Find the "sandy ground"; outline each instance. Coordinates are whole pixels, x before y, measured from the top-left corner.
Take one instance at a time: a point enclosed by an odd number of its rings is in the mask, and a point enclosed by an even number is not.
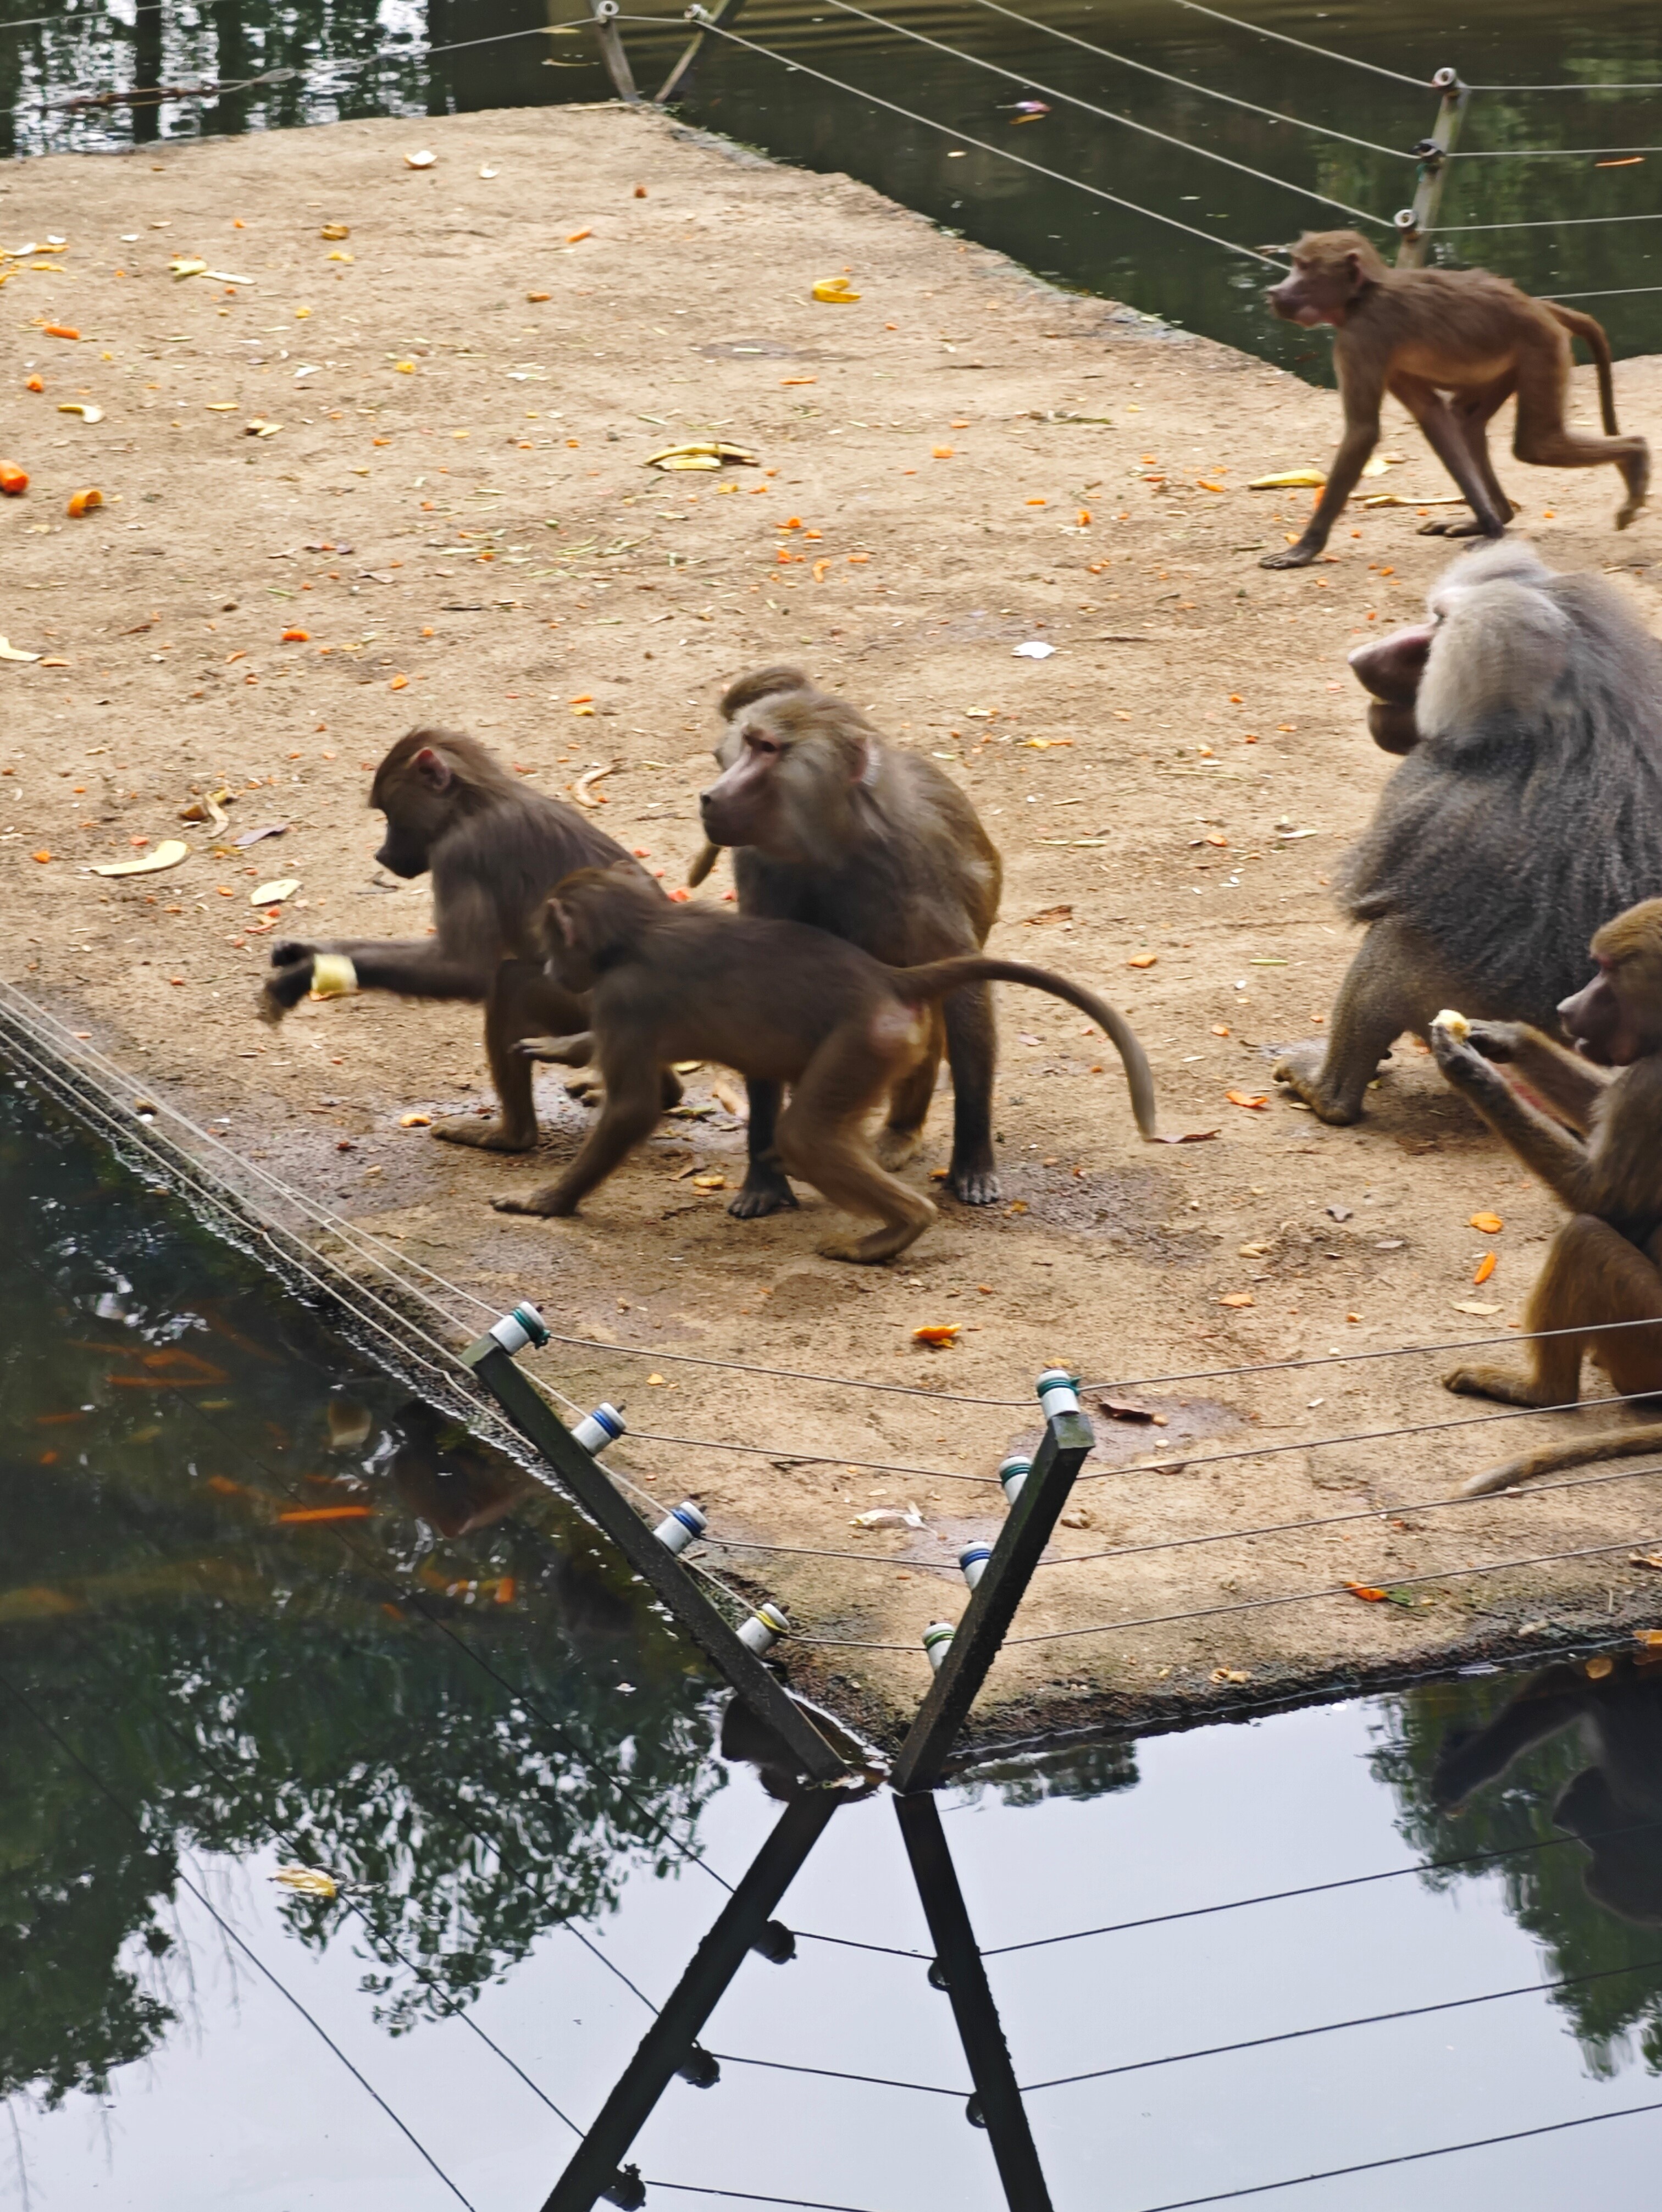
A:
[[[1119,1381],[1496,1334],[1516,1323],[1555,1212],[1406,1044],[1354,1131],[1324,1130],[1268,1083],[1274,1048],[1318,1025],[1352,948],[1326,884],[1391,765],[1368,742],[1346,649],[1416,608],[1446,556],[1402,507],[1366,513],[1312,572],[1259,571],[1309,496],[1249,493],[1249,477],[1324,457],[1336,403],[1265,365],[1048,286],[846,180],[780,168],[646,113],[604,107],[374,123],[0,170],[0,243],[37,249],[4,264],[0,450],[30,470],[28,495],[1,502],[0,629],[39,660],[1,665],[7,972],[233,1143],[497,1304],[528,1295],[568,1334],[650,1348],[647,1359],[556,1348],[542,1370],[577,1401],[624,1400],[636,1430],[752,1450],[631,1439],[615,1456],[667,1498],[696,1494],[723,1534],[835,1555],[734,1560],[827,1646],[794,1645],[796,1679],[887,1735],[927,1686],[919,1632],[962,1607],[957,1548],[996,1530],[998,1459],[1038,1433],[1031,1378],[1054,1360]],[[1006,856],[1008,895],[993,945],[1117,994],[1154,1060],[1166,1128],[1218,1132],[1191,1148],[1141,1146],[1111,1056],[1059,1005],[1001,994],[1001,1206],[956,1208],[895,1269],[859,1273],[817,1258],[825,1208],[740,1225],[693,1172],[740,1177],[744,1131],[695,1075],[691,1105],[568,1225],[502,1218],[486,1202],[571,1154],[585,1118],[546,1072],[543,1158],[514,1162],[442,1149],[402,1117],[469,1109],[485,1087],[477,1012],[363,999],[305,1008],[274,1036],[252,1014],[268,938],[253,888],[295,877],[284,934],[417,934],[428,922],[425,890],[376,879],[366,769],[417,718],[470,728],[549,791],[606,762],[605,823],[676,883],[693,852],[718,689],[746,665],[794,658],[962,781]],[[1514,1422],[1333,1446],[1323,1438],[1471,1419],[1422,1356],[1160,1384],[1141,1393],[1164,1425],[1110,1419],[1058,1556],[1323,1521],[1332,1523],[1041,1570],[1018,1634],[1202,1616],[1011,1648],[983,1700],[981,1735],[1183,1713],[1653,1615],[1655,1573],[1628,1558],[1655,1508],[1644,1479],[1422,1512],[1523,1435]],[[1531,532],[1562,566],[1609,567],[1653,622],[1655,521],[1616,538],[1608,472],[1555,479],[1505,463]],[[670,437],[712,429],[756,449],[762,469],[663,477],[641,463]],[[194,850],[166,875],[109,882],[86,870],[182,833]],[[911,1387],[907,1396],[673,1362],[674,1352]],[[1385,484],[1415,498],[1448,489],[1405,422]],[[1618,368],[1623,422],[1656,423],[1662,364]],[[192,793],[231,788],[225,836],[179,822]],[[856,1533],[855,1513],[916,1501],[927,1529]],[[1596,1546],[1590,1561],[1470,1577],[1455,1570]],[[1395,1594],[1244,1607],[1354,1580]],[[858,304],[815,304],[811,283],[846,270]],[[914,1170],[945,1164],[948,1101]],[[912,1330],[955,1322],[956,1349],[924,1350]],[[67,495],[93,484],[104,507],[68,520]],[[244,851],[228,840],[269,823],[287,833]]]

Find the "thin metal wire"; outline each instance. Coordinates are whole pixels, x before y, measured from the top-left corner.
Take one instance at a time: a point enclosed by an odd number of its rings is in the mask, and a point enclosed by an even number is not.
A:
[[[1526,1844],[1470,1853],[1447,1859],[1416,1861],[1400,1867],[1194,1907],[1190,1907],[1050,1936],[981,1949],[985,1959],[1251,1908],[1405,1878],[1489,1865],[1504,1860],[1662,1828],[1662,1820],[1631,1824],[1586,1835],[1567,1833],[1537,1839]]]
[[[1464,2009],[1528,1995],[1551,1993],[1662,1967],[1662,1959],[1653,1959],[1624,1966],[1459,1998],[1346,2019],[1151,2058],[1145,2058],[1021,2086],[1022,2094],[1241,2052],[1364,2027]]]
[[[709,2185],[669,2182],[654,2176],[643,2185],[648,2188],[685,2194],[698,2194],[752,2203],[796,2208],[798,2212],[871,2212],[871,2209],[795,2197],[737,2191]]]
[[[974,0],[974,3],[1026,27],[1177,87],[1300,129],[1395,159],[1411,160],[1416,158],[1403,149],[1389,147],[1305,120],[1218,90],[1104,46],[1002,5],[1001,0]]]
[[[964,2100],[971,2094],[970,2087],[950,2087],[892,2078],[720,2051],[712,2051],[710,2055],[722,2063],[861,2084]]]
[[[1182,1456],[1166,1462],[1139,1462],[1123,1468],[1099,1469],[1080,1476],[1079,1480],[1105,1480],[1183,1467],[1186,1468],[1277,1455],[1292,1450],[1324,1449],[1340,1445],[1393,1439],[1562,1413],[1635,1403],[1631,1395],[1617,1395],[1567,1401],[1543,1407],[1506,1407],[1495,1413],[1453,1418],[1441,1421],[1403,1425],[1374,1431],[1356,1432],[1233,1449],[1223,1453]]]
[[[1257,36],[1269,39],[1348,66],[1422,90],[1438,89],[1428,81],[1326,48],[1258,23],[1245,21],[1195,0],[1177,0],[1175,3],[1190,12],[1205,15]]]
[[[1355,1591],[1344,1583],[1313,1589],[1157,1615],[1132,1617],[1083,1627],[1040,1632],[1023,1637],[1007,1637],[1001,1650],[1160,1626],[1167,1626],[1333,1599],[1355,1599]],[[1379,1583],[1360,1583],[1362,1588],[1385,1587],[1395,1590],[1525,1568],[1609,1555],[1648,1540],[1630,1535],[1618,1543],[1577,1548],[1423,1574],[1387,1576]],[[892,1642],[801,1635],[794,1639],[804,1647],[885,1650],[922,1656],[921,1647]]]
[[[1286,264],[1259,251],[1219,237],[1178,219],[1130,201],[1090,183],[1055,170],[904,106],[751,40],[705,15],[692,19],[697,29],[712,33],[868,103],[1050,179],[1080,190],[1094,198],[1176,229],[1228,252],[1281,270]]]
[[[1647,286],[1575,292],[1555,295],[1536,295],[1537,297],[1568,301],[1576,300],[1605,298],[1616,296],[1630,296],[1639,294],[1653,294],[1662,290],[1660,286]]]
[[[1514,231],[1524,228],[1579,227],[1603,227],[1662,219],[1662,211],[1647,213],[1576,217],[1560,217],[1496,222],[1464,222],[1455,224],[1438,224],[1428,234],[1444,235],[1456,233]]]
[[[1662,152],[1662,145],[1536,149],[1460,149],[1448,157],[1460,161],[1498,159],[1533,159],[1629,155],[1645,155]]]
[[[1044,1632],[1006,1639],[1005,1648],[1065,1640],[1127,1628],[1168,1624],[1331,1598],[1355,1597],[1355,1594],[1345,1583],[1278,1597],[1244,1601],[1178,1613],[1100,1625],[1097,1627]],[[1362,1583],[1364,1588],[1405,1589],[1546,1565],[1609,1555],[1647,1540],[1641,1537],[1629,1536],[1618,1543],[1582,1547],[1434,1572],[1386,1577],[1383,1584]]]
[[[551,1341],[570,1347],[650,1361],[679,1362],[723,1371],[756,1375],[773,1380],[813,1383],[918,1398],[933,1404],[948,1403],[1008,1409],[1032,1409],[1034,1399],[994,1397],[932,1390],[916,1385],[906,1385],[776,1367],[758,1363],[734,1361],[646,1346],[612,1343],[550,1331]],[[1510,1334],[1504,1341],[1516,1341]]]
[[[1601,2123],[1662,2111],[1662,2100],[1643,2105],[1589,2114],[1567,2120],[1357,2163],[1334,2169],[1289,2177],[1281,2180],[1244,2186],[1143,2209],[1141,2212],[1195,2212],[1195,2208],[1221,2203],[1313,2183],[1406,2165],[1464,2152],[1544,2136]],[[1179,0],[1179,4],[1192,4],[1192,0]]]
[[[259,1974],[293,2007],[456,2198],[470,2212],[475,2212],[468,2199],[412,2130],[362,2073],[303,2002],[270,1968],[214,1905],[209,1895],[178,1862],[176,1875],[216,1923],[224,1936],[247,1959]],[[143,1839],[149,1841],[144,1822],[110,1788],[100,1775],[34,1705],[16,1684],[0,1675],[9,1694]]]
[[[1537,84],[1476,84],[1466,86],[1467,91],[1489,93],[1543,92],[1579,92],[1582,93],[1649,91],[1662,90],[1662,81],[1592,81],[1578,83]]]
[[[1372,1506],[1343,1513],[1238,1529],[1212,1530],[1201,1534],[1076,1553],[1060,1554],[1040,1559],[1039,1567],[1058,1567],[1289,1533],[1298,1533],[1362,1521],[1376,1520],[1464,1506],[1493,1504],[1501,1497],[1515,1503],[1566,1491],[1640,1480],[1659,1471],[1655,1468],[1625,1468],[1615,1474],[1577,1478],[1502,1492],[1464,1495],[1386,1508]],[[1659,1432],[1657,1449],[1662,1452],[1662,1432]]]

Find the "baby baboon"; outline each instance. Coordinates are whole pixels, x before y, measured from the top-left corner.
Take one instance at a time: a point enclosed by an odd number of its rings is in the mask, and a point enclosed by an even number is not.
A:
[[[1464,1039],[1440,1023],[1432,1027],[1431,1044],[1446,1077],[1573,1213],[1556,1234],[1530,1300],[1525,1325],[1531,1335],[1526,1375],[1488,1365],[1458,1366],[1445,1378],[1448,1389],[1524,1407],[1563,1407],[1577,1401],[1584,1358],[1592,1358],[1623,1397],[1662,1396],[1662,898],[1621,913],[1592,936],[1597,977],[1558,1009],[1575,1054],[1521,1024],[1472,1023]],[[1556,1469],[1662,1447],[1662,1425],[1601,1431],[1574,1443],[1542,1448],[1469,1480],[1464,1494],[1484,1494]],[[1508,1065],[1543,1110],[1495,1067],[1495,1061]]]
[[[466,733],[418,727],[393,743],[376,770],[368,803],[384,813],[387,829],[375,860],[402,878],[431,872],[435,935],[417,939],[275,943],[260,1003],[261,1017],[274,1024],[311,990],[316,955],[338,953],[352,960],[359,989],[380,989],[421,999],[485,1001],[485,1044],[501,1110],[497,1121],[462,1119],[440,1123],[432,1133],[441,1139],[490,1150],[516,1152],[533,1148],[538,1137],[529,1063],[511,1048],[521,1036],[581,1028],[587,1017],[583,1005],[560,993],[544,971],[539,918],[546,896],[563,877],[584,865],[636,866],[614,841],[575,808],[541,794],[504,769],[484,746]]]
[[[1327,1037],[1288,1048],[1273,1071],[1326,1122],[1355,1122],[1380,1059],[1404,1030],[1425,1036],[1438,1008],[1452,1006],[1481,1018],[1555,1026],[1556,1005],[1585,975],[1585,946],[1596,927],[1639,900],[1662,893],[1662,649],[1602,579],[1553,575],[1530,546],[1518,542],[1474,551],[1452,565],[1430,597],[1431,622],[1357,652],[1351,662],[1366,687],[1389,700],[1386,749],[1407,754],[1382,791],[1371,825],[1346,861],[1342,904],[1369,927],[1332,1007]]]
[[[898,970],[829,933],[801,924],[672,904],[638,878],[617,871],[583,870],[563,882],[549,904],[549,965],[563,989],[589,997],[591,1031],[523,1045],[527,1055],[581,1065],[596,1057],[606,1086],[601,1119],[562,1180],[522,1199],[495,1201],[502,1212],[567,1216],[654,1128],[661,1115],[660,1070],[679,1059],[713,1060],[758,1081],[791,1087],[790,1103],[777,1119],[773,1171],[799,1175],[848,1212],[878,1216],[884,1227],[859,1241],[824,1247],[827,1256],[869,1264],[890,1259],[916,1241],[936,1214],[931,1201],[883,1169],[861,1126],[868,1111],[909,1081],[937,1049],[934,1010],[951,991],[995,980],[1024,983],[1073,1004],[1100,1025],[1121,1054],[1140,1130],[1154,1133],[1153,1083],[1141,1045],[1122,1016],[1094,994],[1040,969],[972,954]]]
[[[804,922],[847,939],[886,963],[905,967],[978,950],[997,916],[1002,865],[966,796],[933,761],[892,747],[856,707],[815,688],[800,670],[771,666],[739,679],[721,702],[728,728],[718,751],[724,772],[700,799],[708,844],[689,876],[695,885],[709,871],[718,847],[734,847],[740,913]],[[983,982],[958,989],[930,1016],[931,1045],[907,1082],[893,1091],[878,1155],[887,1168],[898,1168],[916,1152],[944,1048],[953,1075],[955,1127],[947,1186],[963,1203],[989,1205],[1000,1196],[990,1127],[996,1043],[991,993]],[[745,1185],[729,1211],[746,1218],[794,1204],[788,1182],[773,1159],[773,1133],[781,1100],[776,1085],[750,1085],[750,1163]]]
[[[1380,435],[1380,407],[1387,391],[1410,411],[1472,508],[1470,522],[1427,524],[1427,531],[1500,537],[1514,511],[1495,474],[1487,447],[1487,423],[1508,398],[1517,396],[1514,453],[1520,460],[1559,468],[1613,463],[1627,486],[1616,527],[1625,528],[1646,501],[1649,471],[1647,441],[1616,428],[1606,334],[1591,316],[1526,295],[1508,280],[1479,270],[1389,267],[1360,233],[1339,231],[1303,235],[1293,251],[1293,272],[1266,295],[1275,314],[1305,326],[1335,325],[1334,363],[1343,409],[1343,433],[1319,501],[1298,544],[1260,561],[1264,568],[1302,568],[1319,555]],[[1584,337],[1597,357],[1605,437],[1571,430],[1566,422],[1573,330]]]

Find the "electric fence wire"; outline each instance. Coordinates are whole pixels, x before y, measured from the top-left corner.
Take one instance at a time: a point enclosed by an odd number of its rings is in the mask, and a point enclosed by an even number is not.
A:
[[[1399,1880],[1482,1869],[1517,1858],[1643,1833],[1653,1833],[1662,1828],[1662,1820],[1625,1824],[1611,1829],[1582,1833],[1568,1832],[1441,1859],[1416,1860],[1401,1866],[1195,1906],[1184,1907],[1052,1936],[981,1948],[983,1960],[1245,1910]]]
[[[1196,2212],[1196,2208],[1228,2203],[1319,2182],[1389,2169],[1467,2152],[1540,2138],[1614,2120],[1662,2112],[1662,2100],[1641,2105],[1593,2113],[1451,2144],[1442,2145],[1256,2185],[1251,2185],[1144,2208],[1141,2212]]]
[[[1131,201],[1087,181],[1050,168],[933,118],[922,115],[873,92],[851,84],[743,36],[715,21],[702,9],[692,20],[698,28],[779,64],[789,72],[804,74],[837,90],[988,154],[1130,212],[1142,216],[1230,252],[1280,270],[1286,265],[1266,253],[1221,237],[1178,219]]]
[[[1438,88],[1429,81],[1321,46],[1260,23],[1245,21],[1195,0],[1176,0],[1176,4],[1188,12],[1204,15],[1253,35],[1274,40],[1371,74],[1423,90]]]
[[[408,1955],[392,1936],[378,1929],[366,1905],[348,1885],[338,1891],[341,1903],[360,1921],[368,1941],[385,1959],[393,1960],[433,1995],[447,2017],[455,2019],[517,2076],[539,2100],[575,2135],[584,2132],[474,2017],[466,2002],[446,1990],[436,1972]],[[185,1729],[170,1712],[150,1699],[141,1688],[138,1694],[140,1707],[188,1753],[195,1757],[227,1787],[228,1797],[234,1791],[232,1777],[206,1748],[200,1733]],[[118,1693],[130,1697],[134,1685],[88,1638],[72,1634],[86,1658],[104,1674]],[[304,1844],[295,1833],[268,1827],[265,1833],[294,1861],[303,1859]],[[472,1834],[501,1860],[499,1847],[468,1820],[464,1806],[450,1808]],[[540,1892],[521,1880],[516,1884],[540,1902]],[[641,1994],[618,1969],[613,1969],[637,1996]],[[581,1933],[567,1923],[573,1935]]]
[[[1129,1617],[1080,1627],[1051,1630],[1004,1638],[1000,1654],[1019,1647],[1056,1643],[1154,1626],[1174,1626],[1225,1616],[1339,1599],[1356,1600],[1359,1589],[1398,1590],[1524,1569],[1613,1555],[1648,1540],[1630,1535],[1617,1543],[1574,1548],[1418,1574],[1390,1576],[1383,1585],[1342,1583],[1306,1590],[1154,1615]],[[922,1656],[917,1647],[887,1641],[822,1637],[802,1633],[794,1638],[800,1645],[831,1649],[882,1650]]]
[[[1662,286],[1645,286],[1565,293],[1555,295],[1537,295],[1537,297],[1568,301],[1579,300],[1629,296],[1642,294],[1654,294],[1662,290]]]
[[[467,2212],[475,2212],[471,2202],[405,2122],[363,2075],[301,1999],[278,1978],[215,1905],[204,1888],[192,1879],[181,1861],[176,1867],[176,1875],[216,1924],[223,1938],[243,1955],[260,1976],[293,2008],[408,2142],[428,2166]],[[125,1803],[15,1682],[0,1674],[0,1681],[9,1697],[132,1828],[145,1846],[153,1841],[142,1818]]]
[[[394,1279],[411,1295],[423,1295],[409,1278],[420,1278],[478,1313],[496,1318],[496,1306],[447,1279],[242,1154],[168,1101],[154,1101],[156,1115],[176,1124],[230,1166],[253,1177]],[[1156,1374],[1081,1384],[1084,1393],[1113,1393],[1385,1359],[1434,1355],[1586,1334],[1583,1328],[1571,1326],[1548,1331],[1511,1331],[1495,1334]],[[551,1330],[551,1342],[609,1356],[672,1362],[793,1382],[915,1397],[928,1402],[1026,1410],[1032,1401],[949,1391],[691,1354],[660,1347],[618,1344]],[[142,1086],[131,1073],[93,1047],[10,983],[0,980],[0,1009],[33,1034],[40,1049],[96,1079],[130,1136],[129,1109],[119,1102]],[[1610,1329],[1662,1327],[1654,1317],[1600,1325]],[[875,1471],[930,1474],[943,1471],[865,1462]],[[752,1448],[809,1464],[809,1458],[784,1446]],[[544,1386],[571,1413],[581,1412],[575,1402],[543,1382]],[[465,1326],[429,1297],[429,1309],[460,1329]]]
[[[1662,211],[1496,222],[1439,223],[1427,231],[1428,235],[1445,235],[1457,233],[1515,231],[1528,228],[1595,228],[1662,220]]]
[[[825,0],[826,5],[925,46],[971,66],[983,69],[1015,84],[1027,86],[1055,100],[1248,176],[1258,181],[1340,210],[1385,229],[1393,229],[1392,221],[1332,196],[1289,181],[1045,83],[1033,76],[1014,71],[983,57],[971,54],[853,4],[853,0]],[[1370,147],[1369,150],[1388,153],[1391,149]],[[979,0],[979,4],[990,4],[990,0]]]
[[[1415,157],[1404,149],[1390,147],[1300,118],[1239,97],[1157,67],[1044,22],[1001,4],[1001,0],[974,0],[974,4],[1038,32],[1180,88],[1297,128],[1393,159],[1413,161]],[[1020,81],[1033,83],[1040,92],[1050,89],[1031,78]]]

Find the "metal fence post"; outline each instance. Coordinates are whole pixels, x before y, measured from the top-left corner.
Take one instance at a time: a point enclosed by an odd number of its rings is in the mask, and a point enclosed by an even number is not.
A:
[[[513,1423],[553,1468],[561,1481],[612,1540],[715,1665],[741,1698],[777,1733],[811,1781],[825,1784],[844,1781],[851,1771],[785,1689],[693,1581],[689,1573],[620,1493],[599,1461],[563,1425],[552,1408],[519,1367],[496,1330],[517,1348],[537,1340],[541,1325],[534,1309],[523,1304],[462,1352],[462,1358],[490,1389]]]
[[[985,2125],[1011,2212],[1051,2212],[1051,2203],[995,2006],[952,1859],[936,1800],[926,1791],[894,1800],[903,1837],[976,2091],[980,2123]]]
[[[1453,153],[1470,93],[1452,67],[1438,70],[1431,82],[1441,92],[1441,101],[1431,136],[1413,148],[1420,161],[1415,197],[1411,207],[1397,214],[1395,222],[1401,239],[1396,260],[1398,267],[1422,267],[1441,204],[1450,155]]]
[[[618,95],[626,103],[639,103],[640,97],[616,21],[619,10],[618,0],[589,0],[590,11],[594,21],[601,56]]]
[[[806,1793],[787,1809],[695,1954],[691,1963],[547,2198],[542,2212],[590,2212],[602,2192],[620,2179],[619,2165],[765,1927],[770,1915],[843,1801],[842,1793],[823,1790]],[[644,2203],[644,2192],[613,2201]]]
[[[664,105],[673,98],[704,44],[709,28],[731,24],[745,3],[745,0],[719,0],[714,9],[708,9],[696,2],[685,10],[688,21],[702,25],[684,50],[654,97],[656,104]]]
[[[1075,1378],[1054,1370],[1041,1379],[1040,1395],[1048,1416],[1045,1436],[930,1688],[897,1758],[892,1781],[898,1792],[928,1790],[937,1782],[952,1743],[980,1691],[1083,1462],[1094,1446],[1094,1433],[1075,1395]]]

